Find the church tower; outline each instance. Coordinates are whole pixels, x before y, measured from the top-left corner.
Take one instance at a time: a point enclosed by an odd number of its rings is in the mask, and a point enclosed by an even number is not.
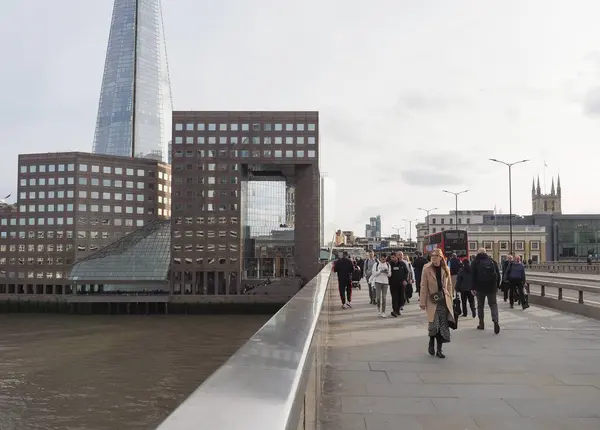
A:
[[[541,190],[539,176],[537,177],[537,186],[534,178],[532,186],[532,215],[551,214],[561,214],[562,212],[560,175],[557,179],[556,188],[554,178],[552,178],[551,189],[549,194],[543,194]]]

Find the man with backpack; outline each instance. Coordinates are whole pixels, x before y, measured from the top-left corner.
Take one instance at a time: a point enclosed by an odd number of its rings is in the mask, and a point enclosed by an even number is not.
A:
[[[509,291],[510,309],[514,308],[515,297],[518,293],[518,300],[520,301],[521,305],[524,310],[528,308],[527,297],[524,290],[524,287],[526,283],[526,276],[525,269],[520,256],[517,256],[514,261],[510,262],[506,270],[505,278],[509,284]]]
[[[492,319],[494,326],[494,333],[498,335],[500,331],[497,298],[497,291],[501,281],[501,278],[498,264],[491,258],[487,254],[485,248],[480,248],[471,267],[473,282],[473,286],[477,299],[477,310],[479,321],[478,330],[484,330],[484,313],[485,301],[487,300],[492,315]]]

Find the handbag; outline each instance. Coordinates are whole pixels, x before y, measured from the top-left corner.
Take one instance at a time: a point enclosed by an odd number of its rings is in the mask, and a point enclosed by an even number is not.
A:
[[[435,304],[443,303],[445,300],[445,298],[443,292],[440,291],[429,295],[431,301]]]

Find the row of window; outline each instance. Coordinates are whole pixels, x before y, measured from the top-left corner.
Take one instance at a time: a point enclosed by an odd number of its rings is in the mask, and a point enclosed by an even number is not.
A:
[[[238,177],[230,177],[222,176],[218,178],[211,176],[206,177],[204,176],[200,176],[196,177],[185,177],[185,184],[190,185],[196,185],[194,184],[203,185],[214,185],[218,184],[221,185],[234,184],[238,184],[240,181]],[[175,184],[184,184],[184,178],[179,176],[175,177]]]
[[[69,252],[73,250],[73,244],[70,243],[64,244],[57,243],[59,244],[31,244],[27,245],[27,252],[35,252],[39,253],[54,252]],[[25,244],[20,244],[15,248],[15,245],[12,245],[8,248],[10,252],[16,252],[15,249],[16,249],[20,252],[25,252]]]
[[[19,211],[21,214],[26,213],[61,212],[72,212],[75,210],[82,212],[90,211],[93,212],[100,212],[100,208],[105,213],[115,212],[114,213],[144,214],[144,207],[142,206],[135,207],[131,206],[116,206],[92,204],[77,204],[67,203],[69,204],[27,205],[20,205]],[[6,218],[1,220],[2,225],[6,225]],[[149,214],[153,214],[154,212],[152,208],[149,208]],[[143,197],[144,196],[138,196],[142,198],[142,199],[137,202],[143,202]]]
[[[502,251],[509,251],[509,241],[500,241],[496,242],[492,241],[481,241],[481,246],[487,250],[492,250],[496,248]],[[525,251],[525,241],[514,241],[513,251]],[[530,250],[536,251],[540,249],[540,241],[530,241]],[[477,251],[478,247],[478,241],[469,241],[469,251]]]
[[[38,223],[36,224],[36,218],[28,218],[29,225],[36,225],[42,226],[53,225],[73,225],[73,218],[69,217],[70,218],[48,218],[49,222],[44,222],[46,218],[37,218]],[[116,218],[112,220],[112,225],[117,226],[135,227],[142,227],[145,221],[141,219],[135,220],[127,218],[126,219]],[[11,232],[2,231],[0,234],[0,239],[13,238],[17,238],[24,239],[28,233],[24,231],[9,231]],[[110,224],[102,224],[106,226]]]
[[[143,177],[147,174],[144,169],[140,169],[104,166],[83,164],[77,164],[77,172],[85,172],[100,173],[101,169],[103,174],[112,174],[119,175],[134,176]],[[68,164],[52,164],[48,165],[44,164],[40,165],[35,164],[29,165],[20,165],[20,173],[42,173],[67,172],[75,172],[75,163],[70,163]],[[148,177],[154,177],[154,172],[152,171],[148,172]],[[162,172],[159,172],[159,177],[163,177]],[[168,177],[168,173],[164,175]]]
[[[129,181],[105,179],[81,177],[80,175],[77,180],[78,185],[87,186],[87,185],[98,186],[108,187],[134,189],[142,190],[146,188],[146,183],[141,181]],[[60,177],[56,178],[21,178],[19,185],[22,187],[49,186],[54,186],[75,185],[75,177]],[[167,191],[169,186],[158,184],[159,191]],[[155,189],[154,183],[147,183],[147,189]]]
[[[199,171],[215,171],[226,172],[230,170],[233,172],[239,171],[239,167],[240,165],[236,163],[232,164],[224,163],[199,163],[195,164],[177,164],[174,169],[178,171],[189,170],[193,170],[195,165],[195,169]]]
[[[246,145],[250,144],[257,145],[261,144],[268,145],[281,145],[285,143],[287,145],[302,145],[306,144],[311,145],[316,145],[316,136],[265,136],[261,137],[257,136],[250,137],[246,136],[186,136],[175,136],[174,141],[175,145],[181,145],[185,143],[187,145],[202,145],[206,144],[211,145],[216,145],[217,143],[221,145]]]
[[[62,271],[27,271],[27,279],[64,279],[65,275]],[[5,278],[12,279],[25,279],[25,272],[18,272],[20,273],[12,272],[0,272],[0,278],[4,276]]]
[[[173,252],[183,252],[181,251],[190,252],[213,252],[217,251],[222,252],[226,252],[229,248],[229,251],[234,252],[238,252],[238,243],[234,244],[216,244],[206,244],[208,245],[200,244],[187,244],[183,246],[181,245],[173,245]]]
[[[199,203],[196,205],[189,203],[186,204],[176,203],[173,208],[174,213],[180,212],[183,210],[189,211],[190,210],[199,211],[214,212],[239,211],[239,206],[237,203],[227,204]]]
[[[231,218],[223,217],[206,217],[208,218],[200,216],[196,217],[177,217],[173,218],[174,224],[176,225],[180,225],[184,224],[189,225],[194,224],[205,224],[205,223],[210,225],[215,224],[227,224],[229,219],[230,224],[238,224],[238,217],[229,217]]]
[[[13,266],[16,264],[23,266],[24,265],[44,265],[48,266],[68,264],[63,257],[28,257],[27,259],[23,258],[25,257],[13,258],[0,257],[0,266],[4,266],[8,264]]]
[[[316,131],[316,123],[285,123],[287,124],[277,123],[272,124],[270,123],[244,123],[240,124],[236,123],[210,123],[206,124],[205,122],[188,122],[186,123],[175,123],[175,131],[218,131],[248,131],[250,130],[255,131],[284,131],[288,132],[301,131],[307,131],[312,132]]]
[[[222,257],[211,257],[206,259],[206,263],[210,265],[216,264],[223,265],[227,264],[229,261],[229,264],[235,264],[239,261],[237,257],[228,257],[230,258]],[[174,264],[195,264],[200,265],[205,264],[205,258],[199,257],[194,259],[190,258],[184,258],[174,257],[172,260]]]
[[[185,237],[190,238],[194,237],[201,238],[217,238],[215,237],[224,238],[229,237],[234,238],[238,238],[238,232],[235,230],[231,230],[228,232],[225,230],[220,230],[217,232],[210,230],[205,232],[204,230],[198,230],[194,231],[188,230],[184,231],[178,230],[174,230],[172,233],[173,238],[180,238]]]
[[[448,224],[453,225],[454,225],[454,220],[453,218],[449,218],[449,220]],[[431,224],[435,224],[437,223],[437,219],[436,218],[432,218],[431,220]],[[441,218],[440,220],[440,224],[443,225],[445,224],[445,218]],[[458,225],[462,225],[463,224],[462,220],[463,222],[462,218],[459,218],[458,221]],[[471,219],[469,218],[466,219],[466,223],[467,225],[471,224]]]
[[[307,151],[303,150],[261,150],[235,150],[231,152],[231,158],[269,158],[306,159],[312,159],[316,158],[316,150],[310,150]],[[184,157],[189,158],[217,158],[217,151],[213,150],[184,150],[178,150],[174,152],[174,158],[180,158]],[[227,157],[227,151],[223,150],[218,151],[220,157]]]

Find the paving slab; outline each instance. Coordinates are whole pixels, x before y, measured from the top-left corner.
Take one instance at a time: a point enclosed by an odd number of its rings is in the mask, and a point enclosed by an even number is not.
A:
[[[374,306],[368,304],[368,291],[354,290],[353,309],[342,309],[338,303],[337,288],[332,289],[326,375],[324,385],[322,430],[346,429],[384,430],[388,429],[417,430],[514,430],[533,430],[600,429],[600,321],[534,306],[526,310],[510,309],[507,303],[499,301],[501,332],[498,336],[493,333],[488,309],[486,331],[476,330],[477,320],[470,317],[460,318],[458,330],[452,332],[452,342],[444,346],[445,359],[428,356],[427,319],[415,302],[407,304],[401,317],[383,319],[378,316]]]

